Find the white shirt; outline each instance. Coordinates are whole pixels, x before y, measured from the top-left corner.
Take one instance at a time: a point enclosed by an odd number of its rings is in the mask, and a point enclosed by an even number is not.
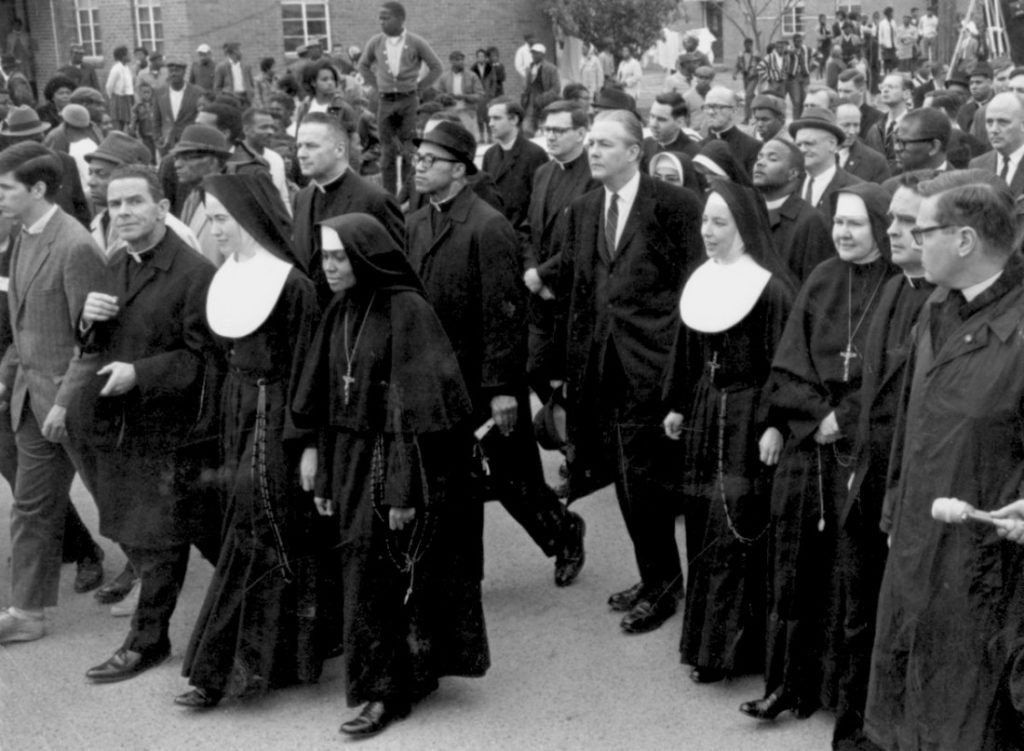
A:
[[[462,96],[463,94],[464,73],[460,72],[456,73],[453,72],[452,79],[452,96]]]
[[[516,51],[514,59],[514,67],[524,81],[528,81],[528,75],[533,62],[529,44],[524,43]]]
[[[237,93],[243,93],[246,91],[244,78],[243,77],[242,65],[240,61],[231,61],[230,66],[232,77],[232,83],[233,91]]]
[[[38,235],[42,233],[50,220],[55,214],[58,208],[57,204],[54,204],[34,223],[29,227],[23,228],[23,232],[30,235]]]
[[[643,77],[643,72],[642,67],[639,61],[635,59],[628,59],[620,62],[617,72],[617,78],[625,87],[630,95],[636,97]]]
[[[967,303],[972,301],[996,282],[1003,272],[1002,270],[993,276],[967,288],[960,290]]]
[[[878,26],[878,38],[880,47],[885,48],[895,48],[895,24],[893,21],[883,18]]]
[[[286,208],[291,214],[291,203],[286,176],[283,158],[276,152],[269,148],[265,148],[260,156],[268,163],[270,175],[273,183],[278,191]]]
[[[618,217],[615,235],[615,243],[617,248],[630,212],[635,201],[640,183],[640,176],[639,171],[616,192],[618,196],[617,204],[618,212]],[[602,220],[602,229],[608,213],[613,193],[606,186],[605,190],[604,213]]]
[[[834,164],[824,171],[824,172],[813,178],[811,206],[816,206],[820,201],[825,190],[836,174],[837,168]],[[802,198],[806,191],[808,182],[813,177],[808,173],[802,186],[800,194]]]
[[[88,184],[89,176],[89,169],[85,156],[96,150],[99,146],[90,138],[84,138],[70,143],[69,144],[69,153],[75,160],[77,166],[82,187],[87,196],[89,192]]]
[[[108,76],[105,87],[108,97],[113,96],[134,96],[134,87],[132,74],[128,66],[120,62],[116,62],[112,67]]]
[[[406,32],[404,28],[399,36],[385,36],[385,54],[387,67],[393,78],[397,79],[400,71],[401,57],[406,41]]]
[[[934,15],[930,17],[926,15],[919,19],[918,25],[922,38],[933,38],[937,36],[938,25],[939,21],[937,16]]]
[[[184,94],[184,86],[180,91],[176,91],[173,87],[168,87],[168,90],[172,116],[176,120],[180,111]]]
[[[1009,155],[1009,159],[1010,165],[1006,180],[1007,185],[1011,185],[1020,165],[1021,160],[1024,155],[1024,145],[1023,145]],[[995,174],[1000,176],[1003,166],[1004,156],[996,151],[997,157]]]
[[[778,209],[789,199],[788,195],[778,199],[770,200],[766,200],[766,206],[769,210],[773,210]]]

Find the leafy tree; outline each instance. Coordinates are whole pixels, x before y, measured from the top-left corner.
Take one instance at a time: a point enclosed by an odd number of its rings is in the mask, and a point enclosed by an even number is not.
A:
[[[542,9],[563,32],[618,55],[624,47],[630,48],[638,55],[663,39],[663,27],[671,21],[677,11],[678,0],[542,0]]]

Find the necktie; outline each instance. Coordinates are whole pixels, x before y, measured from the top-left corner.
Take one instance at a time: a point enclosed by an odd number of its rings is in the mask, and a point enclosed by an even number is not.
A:
[[[892,139],[895,128],[895,120],[890,120],[886,128],[885,137],[886,144],[888,144]]]
[[[813,186],[814,178],[810,175],[808,175],[804,193],[804,200],[813,206]]]
[[[1010,164],[1008,156],[1002,156],[1003,164],[1000,174],[1001,179],[1008,184],[1009,170]]]
[[[616,249],[616,242],[618,219],[618,193],[612,193],[606,215],[605,230],[606,247],[610,256],[614,257]]]

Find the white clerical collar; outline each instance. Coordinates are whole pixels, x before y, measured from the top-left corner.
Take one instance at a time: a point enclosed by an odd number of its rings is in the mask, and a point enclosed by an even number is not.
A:
[[[771,200],[765,200],[766,206],[769,210],[773,210],[781,208],[784,203],[789,199],[790,195],[786,195],[780,198]]]
[[[1002,274],[1002,269],[990,278],[969,287],[962,289],[961,292],[967,302],[971,302],[995,283]]]
[[[683,323],[691,329],[705,333],[719,333],[733,327],[745,318],[754,307],[772,275],[745,252],[732,263],[725,264],[709,259],[694,271],[686,282],[680,300],[680,313]]]
[[[23,233],[30,235],[38,235],[42,233],[50,220],[55,214],[58,208],[57,204],[53,204],[37,221],[30,226],[22,229]]]
[[[292,265],[261,248],[253,257],[240,262],[233,253],[217,271],[210,285],[206,305],[206,315],[211,330],[222,337],[237,339],[256,331],[267,319],[277,303]]]

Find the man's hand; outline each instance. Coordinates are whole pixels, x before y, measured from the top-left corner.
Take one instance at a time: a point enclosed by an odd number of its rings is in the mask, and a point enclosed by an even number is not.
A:
[[[491,403],[492,418],[502,434],[506,436],[510,434],[516,425],[518,403],[516,397],[499,395],[492,398]]]
[[[999,536],[1018,544],[1024,544],[1024,500],[1017,500],[999,509],[990,512],[992,517],[1000,521],[996,526],[996,531]]]
[[[674,411],[670,411],[663,421],[663,428],[666,436],[672,440],[678,440],[681,436],[684,421],[683,414]]]
[[[314,447],[307,447],[303,452],[301,456],[299,470],[300,485],[303,491],[311,493],[314,489],[315,481],[318,465],[318,460],[317,449]]]
[[[533,294],[539,294],[544,286],[542,281],[536,268],[530,268],[523,274],[523,280],[529,291]]]
[[[402,530],[404,526],[412,521],[415,515],[415,508],[391,508],[389,511],[389,526],[391,530]]]
[[[45,419],[41,431],[44,438],[52,443],[59,443],[67,439],[66,420],[66,408],[55,404],[50,410]]]
[[[318,497],[314,497],[314,502],[317,512],[321,516],[333,516],[335,512],[335,505],[332,500]]]
[[[821,422],[814,435],[814,439],[818,444],[823,445],[831,444],[840,438],[841,434],[834,411],[828,414]]]
[[[777,428],[769,427],[764,433],[760,439],[759,444],[759,457],[761,462],[767,466],[774,466],[778,464],[783,446],[784,441],[781,433]]]
[[[118,297],[98,292],[90,292],[85,301],[82,314],[82,322],[87,326],[97,322],[107,321],[116,317],[119,311],[119,306],[117,305]]]
[[[119,362],[113,362],[98,370],[96,375],[109,375],[108,381],[99,394],[101,397],[108,396],[118,396],[128,392],[136,386],[137,380],[134,364]]]

